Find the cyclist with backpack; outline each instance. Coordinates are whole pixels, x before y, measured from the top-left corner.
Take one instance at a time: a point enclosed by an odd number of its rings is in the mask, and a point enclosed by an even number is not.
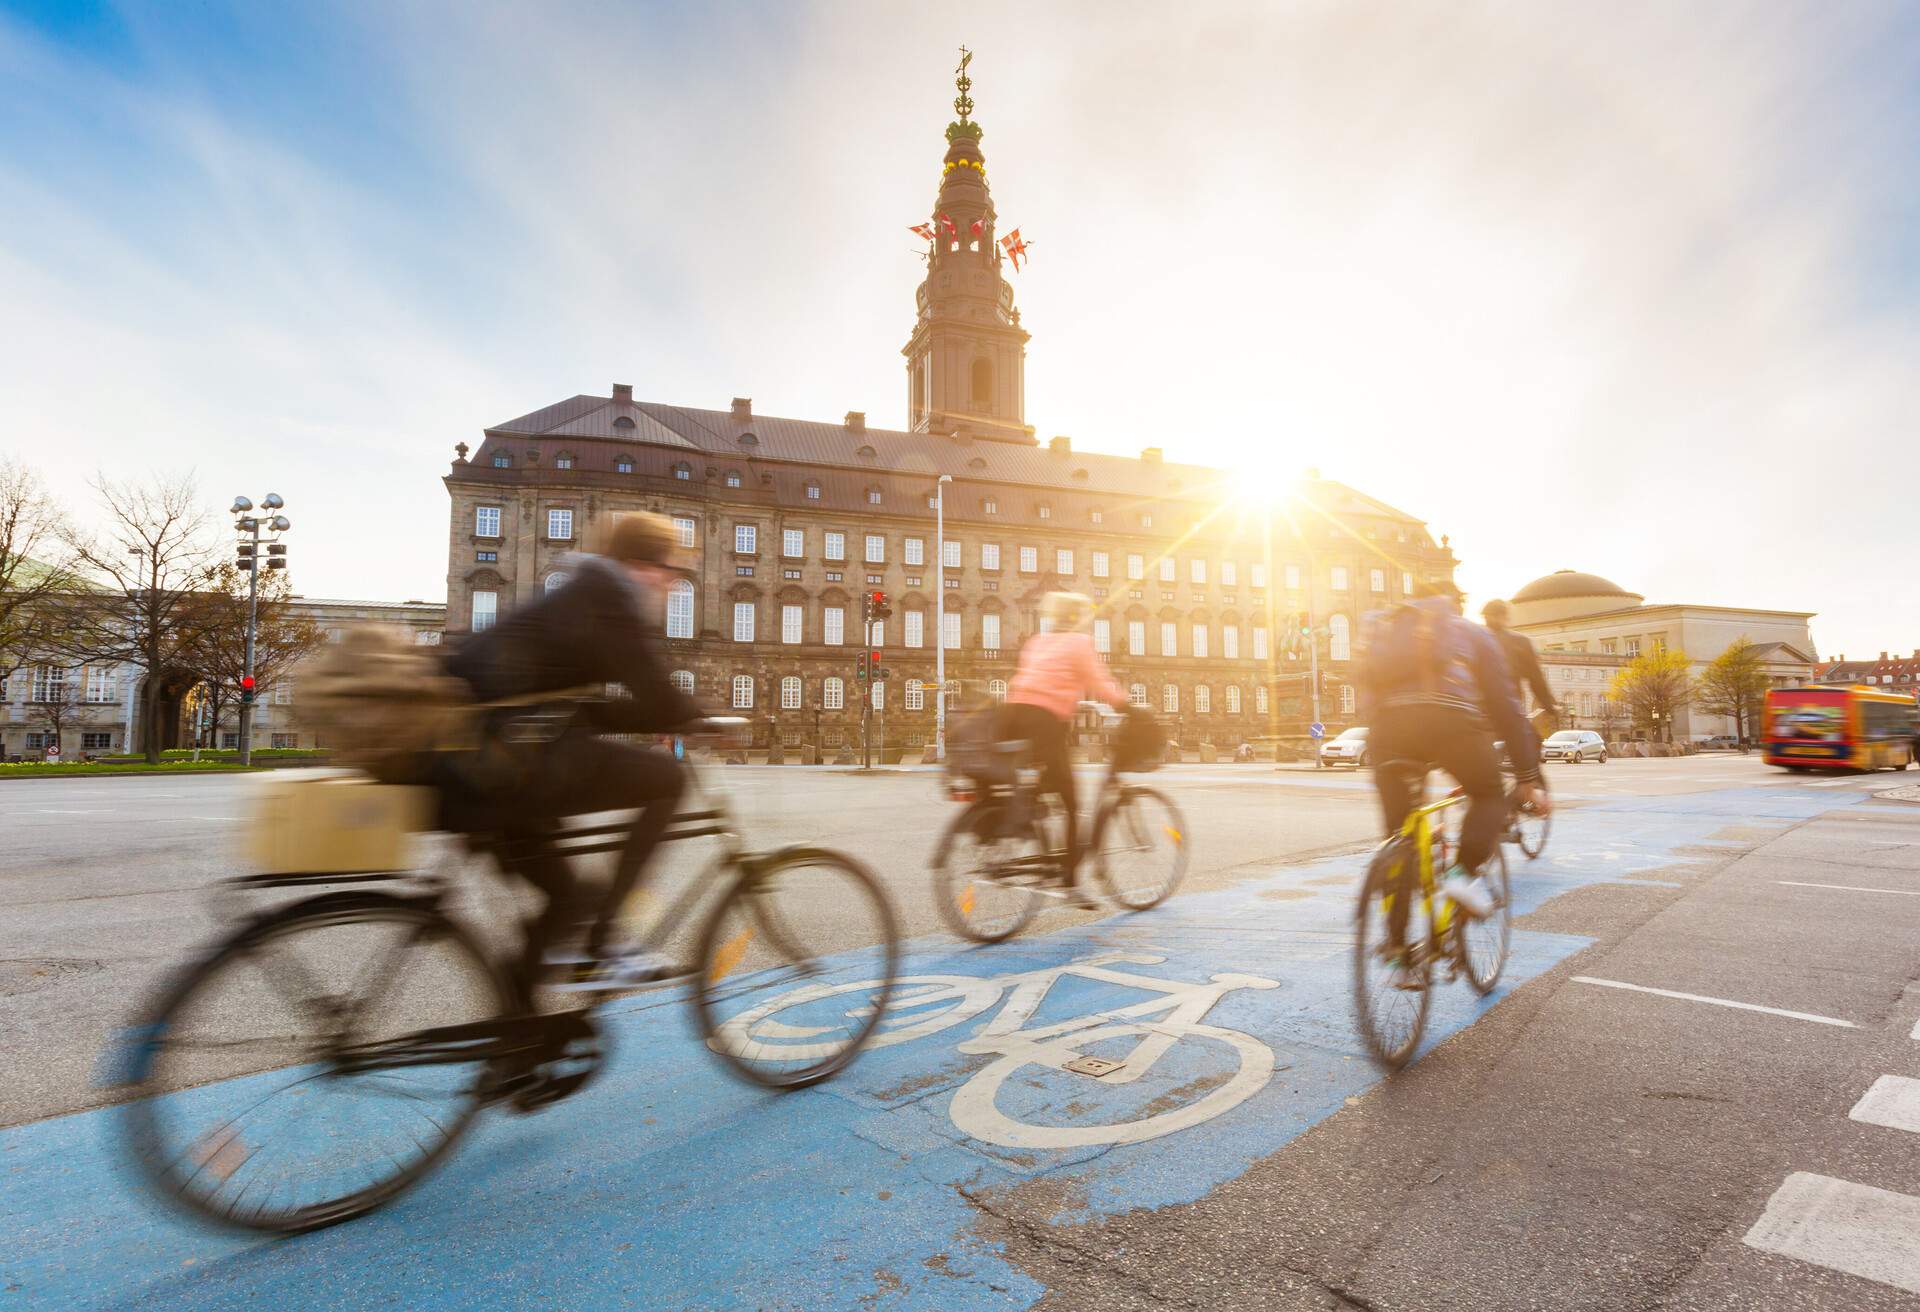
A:
[[[1464,914],[1478,920],[1494,910],[1493,900],[1478,875],[1506,824],[1508,803],[1492,732],[1498,732],[1506,744],[1517,781],[1513,800],[1545,814],[1551,807],[1540,781],[1538,741],[1526,721],[1498,637],[1460,617],[1459,594],[1448,584],[1427,584],[1416,601],[1393,608],[1375,624],[1358,676],[1371,724],[1369,744],[1388,834],[1397,831],[1415,804],[1419,779],[1383,767],[1394,760],[1430,763],[1449,772],[1470,798],[1455,863],[1438,886]]]

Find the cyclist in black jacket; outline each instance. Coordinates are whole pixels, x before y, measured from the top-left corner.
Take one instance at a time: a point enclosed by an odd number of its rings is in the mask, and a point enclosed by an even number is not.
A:
[[[1510,609],[1506,601],[1496,598],[1487,602],[1481,611],[1487,627],[1500,643],[1513,684],[1516,700],[1524,704],[1523,689],[1531,689],[1539,706],[1558,720],[1559,709],[1532,642],[1509,627]]]
[[[605,739],[601,733],[657,733],[679,728],[703,714],[691,697],[672,685],[657,656],[654,633],[665,590],[680,574],[673,566],[674,528],[663,516],[633,513],[617,521],[603,554],[568,557],[568,581],[462,644],[448,660],[449,672],[465,680],[482,703],[618,683],[626,695],[586,704],[585,723],[572,722],[552,742],[494,749],[493,760],[508,757],[508,769],[487,776],[456,760],[441,782],[452,829],[496,829],[512,839],[537,840],[560,816],[639,808],[609,890],[586,927],[585,954],[595,962],[605,957],[611,921],[672,817],[687,784],[684,769],[669,753]],[[582,919],[574,905],[573,879],[564,858],[520,860],[513,868],[547,894],[547,905],[528,935],[525,984],[537,982],[547,947]],[[619,960],[604,963],[608,978],[647,972],[650,963]]]

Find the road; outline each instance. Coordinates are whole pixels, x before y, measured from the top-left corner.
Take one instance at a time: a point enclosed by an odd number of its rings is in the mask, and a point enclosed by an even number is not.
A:
[[[1221,766],[1162,771],[1193,823],[1195,866],[1179,898],[1140,917],[1052,911],[1010,944],[968,950],[941,933],[925,892],[924,852],[949,813],[928,774],[726,769],[744,829],[760,842],[831,841],[883,873],[912,935],[909,974],[993,980],[994,1006],[941,1026],[905,1012],[894,1039],[821,1088],[777,1097],[728,1081],[674,1010],[637,998],[616,1007],[614,1068],[587,1092],[534,1118],[492,1117],[444,1170],[391,1208],[348,1226],[276,1244],[195,1229],[149,1207],[112,1168],[92,1065],[155,974],[213,930],[204,885],[241,869],[246,778],[33,781],[0,789],[0,1048],[10,1076],[0,1087],[0,1307],[467,1306],[725,1308],[1895,1309],[1920,1306],[1920,805],[1875,796],[1915,777],[1787,778],[1748,758],[1722,756],[1554,769],[1561,808],[1546,858],[1517,867],[1514,961],[1491,999],[1443,986],[1422,1058],[1389,1081],[1364,1059],[1349,1018],[1347,914],[1376,820],[1365,777]],[[1130,1082],[1101,1081],[1025,1060],[1040,1029],[1060,1048],[1126,1060],[1155,1018],[1176,1039]],[[466,914],[503,923],[501,897],[476,881]],[[698,854],[678,851],[664,876],[691,879]]]

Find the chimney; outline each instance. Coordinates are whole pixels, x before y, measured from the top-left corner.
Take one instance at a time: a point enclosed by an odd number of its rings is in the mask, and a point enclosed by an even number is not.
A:
[[[1879,660],[1885,663],[1888,659],[1888,653],[1884,650],[1880,653]]]
[[[1145,464],[1158,465],[1162,463],[1162,449],[1158,447],[1144,448],[1141,454],[1141,459]]]
[[[858,411],[847,411],[845,418],[845,425],[849,430],[857,432],[864,432],[866,427],[866,416],[864,412]]]
[[[617,402],[631,403],[633,399],[631,384],[614,383],[612,387],[612,401]]]
[[[732,417],[739,420],[747,420],[752,418],[751,398],[734,397],[732,401],[731,408]]]
[[[1050,438],[1049,445],[1050,452],[1057,456],[1065,456],[1071,453],[1070,437],[1063,435]]]

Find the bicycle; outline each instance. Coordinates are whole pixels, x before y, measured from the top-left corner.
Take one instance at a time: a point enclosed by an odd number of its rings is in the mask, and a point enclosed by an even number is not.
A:
[[[472,852],[505,868],[534,850],[493,837],[459,843],[439,868],[359,874],[248,874],[215,886],[232,898],[279,890],[326,891],[253,913],[160,986],[122,1041],[113,1081],[135,1092],[118,1117],[122,1145],[158,1193],[204,1219],[271,1234],[297,1233],[356,1218],[401,1195],[441,1163],[488,1105],[532,1113],[578,1091],[606,1064],[608,1036],[594,1018],[612,992],[565,1011],[539,1012],[533,990],[446,908],[447,896]],[[898,970],[898,933],[892,907],[872,874],[849,856],[814,846],[749,851],[733,827],[724,794],[687,758],[703,806],[675,816],[664,841],[718,837],[722,850],[645,935],[648,950],[694,947],[690,963],[622,993],[689,985],[698,1029],[730,1071],[768,1088],[794,1090],[841,1071],[873,1037],[886,1012]],[[711,1042],[731,1020],[776,989],[848,978],[868,982],[869,1006],[861,1015],[823,1018],[808,1049],[773,1061]],[[628,826],[618,823],[557,828],[533,843],[544,854],[570,859],[621,850]],[[714,889],[711,910],[696,924],[693,913]]]
[[[1511,938],[1511,889],[1503,845],[1496,844],[1482,873],[1495,906],[1490,915],[1480,921],[1456,914],[1450,899],[1436,898],[1438,876],[1447,868],[1451,842],[1445,830],[1444,813],[1467,802],[1458,787],[1436,801],[1414,806],[1398,831],[1381,844],[1370,861],[1355,913],[1354,990],[1357,1023],[1373,1060],[1390,1071],[1402,1069],[1419,1045],[1430,1009],[1432,973],[1438,963],[1448,964],[1450,980],[1463,976],[1482,997],[1492,990],[1504,970]],[[1392,761],[1379,768],[1417,774],[1423,781],[1430,767],[1420,762]]]
[[[1063,845],[1055,842],[1050,810],[1039,805],[1036,772],[1026,764],[1028,743],[995,743],[968,767],[972,778],[957,774],[947,787],[952,800],[968,804],[941,835],[932,859],[935,902],[948,926],[957,934],[979,943],[1003,942],[1030,922],[1047,899],[1065,901],[1078,891],[1063,866]],[[1180,809],[1161,791],[1123,781],[1123,773],[1153,767],[1153,762],[1124,759],[1118,751],[1111,756],[1098,789],[1086,852],[1107,894],[1124,909],[1139,912],[1161,904],[1182,881],[1189,861],[1189,831]],[[1110,708],[1091,703],[1111,728],[1126,719]]]

